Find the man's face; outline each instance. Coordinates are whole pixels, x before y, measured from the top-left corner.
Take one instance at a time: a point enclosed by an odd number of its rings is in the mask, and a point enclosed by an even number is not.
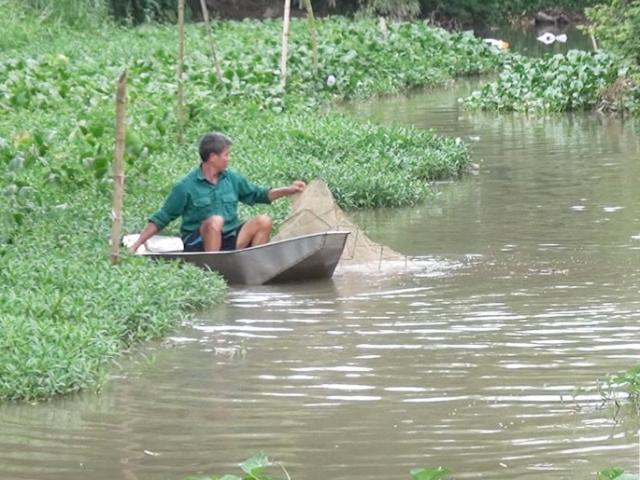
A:
[[[215,167],[217,171],[222,171],[226,169],[228,165],[230,158],[230,147],[226,147],[220,154],[212,153],[209,158],[209,162]]]

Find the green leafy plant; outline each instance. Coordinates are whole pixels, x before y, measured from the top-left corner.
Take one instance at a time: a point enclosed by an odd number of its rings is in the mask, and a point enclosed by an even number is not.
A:
[[[480,108],[490,110],[505,110],[528,111],[557,112],[592,109],[597,105],[604,90],[626,72],[612,55],[602,52],[593,53],[573,50],[564,55],[560,54],[537,59],[516,55],[510,57],[497,81],[487,84],[479,91],[474,92],[463,101],[468,108]]]
[[[200,475],[192,475],[187,477],[183,480],[275,480],[276,477],[269,475],[267,471],[269,468],[278,467],[282,472],[287,480],[290,480],[290,476],[284,466],[277,462],[273,462],[262,452],[260,452],[246,460],[240,464],[240,468],[246,474],[242,477],[228,474],[222,476]]]
[[[440,466],[436,468],[422,468],[411,470],[410,474],[413,480],[438,480],[444,477],[450,473],[446,468]]]
[[[597,473],[596,480],[638,480],[640,477],[639,475],[625,474],[623,469],[615,467],[611,467],[603,470]]]
[[[600,386],[600,391],[604,401],[613,403],[616,407],[616,410],[620,410],[623,406],[619,393],[624,393],[629,406],[633,409],[635,413],[640,412],[640,366],[635,366],[625,371],[610,375],[606,379]]]

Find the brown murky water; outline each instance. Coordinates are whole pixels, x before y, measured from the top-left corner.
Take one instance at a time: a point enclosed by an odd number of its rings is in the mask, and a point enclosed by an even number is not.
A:
[[[416,258],[416,268],[378,274],[346,272],[327,282],[231,290],[224,306],[199,315],[165,344],[148,346],[145,359],[124,368],[101,395],[87,394],[39,405],[0,405],[0,479],[180,479],[191,473],[240,473],[237,463],[261,450],[285,464],[294,480],[371,480],[408,479],[412,467],[445,465],[459,478],[592,479],[595,471],[614,465],[639,473],[638,421],[626,415],[616,422],[597,391],[598,379],[637,364],[640,353],[640,137],[637,125],[583,115],[548,118],[464,113],[455,100],[472,86],[462,83],[446,91],[353,106],[354,113],[379,121],[414,124],[469,141],[481,172],[460,182],[440,186],[434,200],[416,208],[367,212],[355,216],[374,238]]]

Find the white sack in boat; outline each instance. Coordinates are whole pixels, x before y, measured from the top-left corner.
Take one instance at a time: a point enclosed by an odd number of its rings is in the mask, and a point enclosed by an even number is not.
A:
[[[146,241],[136,252],[137,254],[170,252],[177,251],[182,251],[184,247],[182,241],[179,237],[175,237],[156,235]],[[122,241],[123,245],[128,248],[136,242],[140,235],[138,234],[133,234],[129,235],[125,235]]]

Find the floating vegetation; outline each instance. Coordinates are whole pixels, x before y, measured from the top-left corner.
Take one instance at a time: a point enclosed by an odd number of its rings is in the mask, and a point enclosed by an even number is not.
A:
[[[222,476],[212,475],[190,475],[182,480],[291,480],[289,473],[281,463],[272,461],[262,452],[260,452],[246,460],[239,465],[245,476],[241,477],[231,474],[226,474]],[[412,470],[410,473],[413,480],[440,480],[449,473],[448,469],[441,467],[435,468],[420,468]],[[282,474],[278,477],[274,477],[269,473],[269,469],[273,470],[275,468],[279,469]]]
[[[640,475],[626,474],[622,468],[614,467],[602,470],[596,474],[596,480],[636,480],[640,479]]]
[[[625,79],[629,72],[627,68],[622,67],[618,58],[604,51],[592,52],[572,50],[567,53],[546,56],[542,58],[530,58],[519,55],[510,56],[497,81],[489,83],[480,90],[474,92],[462,102],[469,108],[504,111],[547,112],[559,112],[595,109],[602,101],[604,96],[619,79]],[[625,98],[617,100],[616,104],[627,110],[636,110],[640,104],[640,91],[636,88],[627,88]]]
[[[623,408],[632,409],[635,415],[640,414],[640,365],[622,372],[610,375],[607,378],[600,386],[601,395],[604,401],[613,404],[616,409],[616,416]]]
[[[262,452],[260,452],[246,460],[239,465],[240,469],[244,472],[244,476],[238,476],[233,474],[217,475],[189,475],[182,480],[292,480],[287,470],[281,463],[272,461]],[[413,480],[439,480],[447,478],[450,472],[447,468],[440,466],[435,468],[429,467],[417,468],[410,471],[410,475]],[[640,475],[625,474],[622,468],[616,467],[611,467],[602,470],[596,473],[595,480],[640,480]],[[277,468],[281,473],[277,478],[271,475],[270,471]]]
[[[274,480],[281,479],[292,480],[284,466],[280,463],[271,461],[263,452],[260,452],[246,460],[239,465],[241,470],[246,474],[242,477],[231,474],[227,474],[222,476],[208,475],[190,475],[183,480]],[[272,468],[278,468],[284,476],[274,477],[267,471]]]

